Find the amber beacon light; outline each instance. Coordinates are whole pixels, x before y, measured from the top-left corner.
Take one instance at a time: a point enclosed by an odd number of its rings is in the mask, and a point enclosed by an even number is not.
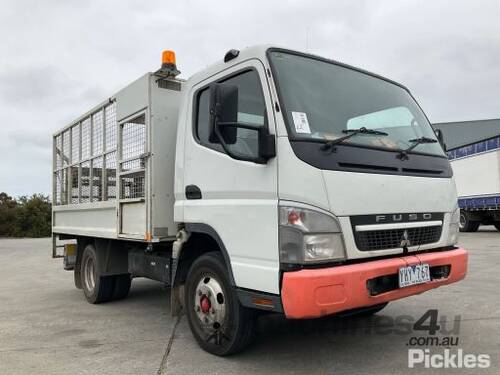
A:
[[[163,78],[174,77],[181,73],[176,66],[176,59],[175,52],[171,50],[164,50],[162,53],[162,62],[160,70],[156,74],[165,77]]]
[[[176,61],[175,52],[170,50],[164,50],[162,53],[162,66],[167,64],[170,65],[176,65]]]

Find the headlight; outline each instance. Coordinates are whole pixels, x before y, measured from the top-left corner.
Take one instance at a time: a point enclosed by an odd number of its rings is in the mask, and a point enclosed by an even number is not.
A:
[[[448,233],[448,239],[447,241],[448,245],[455,245],[458,241],[459,226],[460,214],[460,209],[457,205],[456,207],[452,214],[450,219],[450,223]]]
[[[302,264],[345,259],[345,253],[343,241],[339,223],[334,217],[320,212],[298,207],[284,206],[280,206],[280,224],[279,228],[280,250],[280,262],[285,263]]]

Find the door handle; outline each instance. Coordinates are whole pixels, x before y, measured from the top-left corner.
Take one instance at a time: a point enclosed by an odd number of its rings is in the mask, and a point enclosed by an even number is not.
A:
[[[187,185],[185,189],[186,200],[187,199],[189,200],[194,199],[202,199],[202,195],[201,191],[199,187],[195,185]]]

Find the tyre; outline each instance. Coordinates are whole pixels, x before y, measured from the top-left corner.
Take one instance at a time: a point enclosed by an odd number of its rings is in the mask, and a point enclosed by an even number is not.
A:
[[[462,211],[461,209],[460,213],[459,230],[461,232],[475,232],[479,229],[480,222],[470,220],[470,216],[468,212],[466,211]]]
[[[89,303],[96,304],[109,301],[113,297],[115,282],[115,276],[101,276],[100,271],[100,265],[99,265],[95,247],[90,244],[85,247],[82,257],[80,271],[82,288],[86,298]]]
[[[81,269],[81,266],[78,264],[76,264],[73,272],[74,274],[74,283],[76,288],[78,289],[82,289]]]
[[[131,279],[130,274],[121,274],[123,275],[119,275],[113,276],[115,280],[114,281],[114,287],[113,294],[111,299],[113,300],[117,300],[125,298],[128,294],[131,286]]]
[[[499,231],[500,231],[500,221],[498,221],[494,223],[495,228]]]
[[[193,335],[201,348],[210,353],[220,356],[225,356],[239,352],[249,345],[254,337],[255,327],[255,315],[253,310],[244,307],[240,304],[234,288],[230,285],[228,272],[221,254],[217,252],[212,252],[204,255],[195,260],[189,270],[185,286],[184,304],[188,321]]]

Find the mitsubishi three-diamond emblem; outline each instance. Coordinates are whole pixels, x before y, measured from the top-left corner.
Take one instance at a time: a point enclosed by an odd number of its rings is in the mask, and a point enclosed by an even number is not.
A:
[[[411,246],[411,243],[409,239],[408,232],[409,231],[405,230],[404,231],[400,244],[400,246],[404,248],[407,247]]]

